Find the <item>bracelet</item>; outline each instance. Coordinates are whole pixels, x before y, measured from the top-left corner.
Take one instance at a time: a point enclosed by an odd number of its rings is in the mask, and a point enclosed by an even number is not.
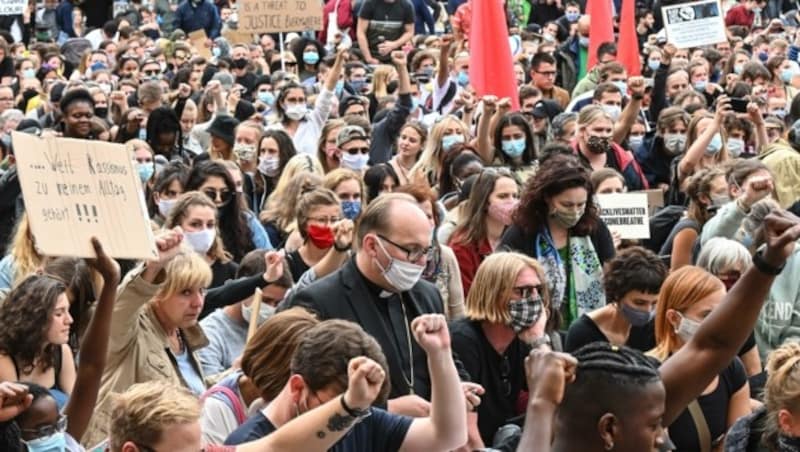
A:
[[[370,414],[369,408],[363,410],[355,409],[350,407],[346,404],[344,394],[340,395],[340,402],[343,408],[347,414],[357,419],[365,417]]]
[[[633,100],[642,100],[644,97],[644,95],[640,94],[634,94],[631,96]]]
[[[333,246],[336,251],[341,252],[349,251],[351,248],[352,244],[349,244],[345,246],[341,247],[340,247],[335,241]]]
[[[765,261],[763,257],[764,252],[763,248],[754,254],[752,261],[756,269],[765,274],[774,276],[780,274],[785,267],[785,263],[779,267],[775,267]]]

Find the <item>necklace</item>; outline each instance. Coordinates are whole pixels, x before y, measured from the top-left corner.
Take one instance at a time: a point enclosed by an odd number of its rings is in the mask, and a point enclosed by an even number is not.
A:
[[[410,378],[406,377],[405,372],[401,370],[401,373],[408,386],[410,395],[414,395],[414,367],[413,352],[410,332],[408,324],[408,320],[405,305],[402,299],[402,294],[401,297],[401,307],[403,312],[404,320],[404,324],[406,332],[408,349],[409,354],[410,372]]]

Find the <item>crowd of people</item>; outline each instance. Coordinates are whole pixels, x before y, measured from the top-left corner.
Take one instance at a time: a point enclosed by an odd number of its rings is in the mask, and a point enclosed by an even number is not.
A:
[[[496,0],[505,15],[517,93],[514,99],[479,92],[470,80],[471,42],[485,38],[471,32],[475,0],[331,0],[323,2],[323,30],[250,35],[239,30],[239,6],[235,0],[129,0],[95,8],[92,0],[31,0],[23,14],[0,16],[0,451],[472,451],[800,451],[800,167],[800,15],[796,4],[774,0],[721,0],[727,40],[698,48],[677,48],[663,30],[659,1],[637,0],[634,26],[638,42],[596,41],[586,3],[569,0]],[[47,255],[39,248],[19,179],[16,156],[39,151],[15,145],[12,132],[41,137],[104,141],[129,154],[155,239],[158,257],[142,262],[110,257],[99,239],[91,238],[95,259]],[[660,200],[650,212],[650,238],[626,240],[604,223],[597,195],[645,190]],[[635,45],[642,67],[632,67],[619,47]],[[623,2],[611,0],[616,34]]]

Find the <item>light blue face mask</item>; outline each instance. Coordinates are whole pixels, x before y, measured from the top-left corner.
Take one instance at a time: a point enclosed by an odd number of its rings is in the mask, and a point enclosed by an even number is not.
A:
[[[520,157],[523,153],[526,147],[526,143],[524,138],[519,138],[521,139],[502,140],[502,150],[507,156],[511,158],[515,158]]]
[[[140,128],[138,134],[138,138],[141,140],[146,141],[147,137],[147,133],[145,128]]]
[[[635,151],[636,150],[642,145],[644,137],[643,135],[632,135],[628,137],[628,142],[630,149]]]
[[[221,49],[218,47],[213,47],[212,50],[212,54],[214,58],[219,58],[221,54]]]
[[[451,135],[447,135],[442,138],[442,149],[447,153],[454,145],[459,144],[464,142],[465,140],[464,136],[460,134],[455,134]]]
[[[154,172],[154,166],[152,162],[150,163],[137,163],[137,169],[141,182],[147,182],[152,176]]]
[[[589,46],[589,39],[588,37],[580,36],[579,39],[579,45],[584,48],[588,48]]]
[[[304,62],[305,63],[311,65],[317,64],[319,62],[320,58],[318,53],[316,52],[304,52],[302,57]]]
[[[457,76],[457,81],[458,85],[462,87],[466,87],[469,83],[469,75],[467,71],[460,71]]]
[[[700,80],[693,83],[694,89],[699,92],[703,92],[706,90],[707,82],[706,80]]]
[[[66,445],[66,440],[65,433],[61,431],[48,436],[25,442],[29,452],[61,452],[65,451]]]
[[[736,75],[741,75],[743,71],[744,67],[744,65],[740,64],[736,64],[738,65],[734,65],[734,73],[738,74]]]
[[[344,217],[351,220],[355,220],[359,215],[361,211],[361,201],[341,201],[341,206]]]
[[[274,105],[275,98],[273,93],[269,91],[259,91],[258,93],[258,97],[259,101],[260,101],[267,105],[272,106]]]
[[[614,81],[613,84],[619,88],[623,96],[626,96],[628,91],[627,83],[624,81]]]
[[[705,155],[716,155],[721,149],[723,144],[722,139],[720,133],[716,133],[712,138],[707,147],[705,151]]]
[[[578,12],[567,12],[565,15],[568,21],[572,23],[577,21],[580,17],[580,13]]]
[[[27,69],[26,68],[23,72],[23,77],[27,79],[35,78],[36,74],[36,73],[35,69],[31,68]]]
[[[344,80],[339,80],[336,85],[334,90],[336,95],[340,97],[342,93],[344,88]]]
[[[648,66],[652,71],[656,71],[660,66],[661,62],[658,60],[648,60]]]
[[[791,84],[792,80],[796,74],[796,71],[791,66],[790,68],[784,69],[781,73],[781,77],[782,81],[786,84]]]

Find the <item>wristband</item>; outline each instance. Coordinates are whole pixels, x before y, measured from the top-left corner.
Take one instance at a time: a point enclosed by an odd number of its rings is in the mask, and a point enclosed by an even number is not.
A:
[[[779,267],[775,267],[765,261],[763,257],[764,252],[763,248],[754,254],[752,261],[757,270],[765,274],[774,276],[780,274],[785,267],[785,263]]]
[[[637,100],[641,100],[645,97],[643,96],[645,95],[636,93],[637,94],[632,94],[632,99]]]
[[[351,248],[351,244],[341,247],[340,247],[335,241],[333,246],[334,248],[337,252],[345,252],[350,250]]]
[[[344,394],[340,395],[340,402],[344,410],[352,417],[358,419],[363,418],[368,416],[371,412],[369,408],[363,410],[355,409],[350,407],[346,404]]]

